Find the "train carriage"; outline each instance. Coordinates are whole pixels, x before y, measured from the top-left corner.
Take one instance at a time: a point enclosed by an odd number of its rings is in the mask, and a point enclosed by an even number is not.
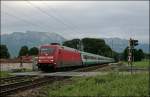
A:
[[[85,52],[80,52],[81,54],[83,65],[87,65],[100,64],[105,63],[114,62],[114,59],[112,58],[110,58],[98,55]]]
[[[75,49],[64,46],[61,46],[57,44],[50,45],[50,44],[48,45],[43,45],[40,47],[40,51],[38,57],[38,68],[44,71],[50,68],[54,70],[58,68],[62,68],[77,66],[83,66],[94,65],[98,64],[114,62],[114,59],[98,55],[85,52],[82,52]]]

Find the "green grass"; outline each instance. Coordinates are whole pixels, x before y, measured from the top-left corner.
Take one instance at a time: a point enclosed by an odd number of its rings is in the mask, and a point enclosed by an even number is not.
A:
[[[70,84],[65,85],[58,83],[54,83],[56,84],[48,87],[50,88],[46,88],[47,93],[47,97],[56,96],[141,96],[139,97],[147,96],[148,94],[148,73],[135,74],[131,75],[121,75],[115,74],[109,73],[111,74],[101,76],[91,77],[87,77],[81,78],[77,77],[73,78],[73,82]]]
[[[10,75],[10,73],[6,71],[0,71],[0,76],[1,78],[4,77],[8,77],[13,75]]]
[[[145,60],[138,62],[134,62],[133,64],[134,66],[143,68],[144,66],[145,68],[149,67],[149,60]]]
[[[141,60],[143,61],[133,62],[133,66],[141,68],[148,68],[149,66],[149,60]],[[126,64],[128,63],[126,62],[125,62]]]

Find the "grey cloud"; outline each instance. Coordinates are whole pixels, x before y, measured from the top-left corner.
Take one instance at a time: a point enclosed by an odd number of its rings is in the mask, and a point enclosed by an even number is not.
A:
[[[83,2],[79,1],[75,3],[71,2],[67,3],[52,3],[49,1],[51,3],[42,3],[46,6],[39,5],[37,4],[41,9],[46,11],[49,15],[53,15],[51,17],[47,16],[32,6],[25,2],[21,4],[23,6],[19,5],[17,1],[13,4],[11,3],[4,4],[8,6],[2,6],[2,32],[5,33],[10,33],[18,31],[23,32],[27,30],[34,30],[46,32],[55,32],[63,36],[68,39],[75,38],[80,37],[78,38],[89,37],[118,37],[127,39],[130,37],[134,37],[138,39],[143,42],[147,42],[148,44],[149,36],[149,6],[148,2],[144,1],[133,1],[135,2],[127,1],[111,1],[103,2],[105,1]],[[18,20],[13,17],[5,15],[3,12],[6,12],[14,15],[21,18],[40,26],[34,26],[30,24],[24,22],[19,19]],[[67,24],[67,27],[59,21],[60,20],[66,24]],[[54,19],[55,16],[58,19]]]

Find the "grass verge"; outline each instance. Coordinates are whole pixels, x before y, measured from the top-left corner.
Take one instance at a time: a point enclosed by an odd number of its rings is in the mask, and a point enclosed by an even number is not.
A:
[[[134,62],[133,64],[134,66],[144,68],[144,67],[147,68],[149,67],[149,60],[142,60],[144,61]]]
[[[101,76],[91,77],[83,77],[85,78],[76,77],[72,78],[73,82],[72,84],[61,84],[56,82],[56,83],[48,88],[46,88],[47,94],[46,96],[48,97],[57,96],[139,96],[141,97],[148,96],[148,90],[149,92],[148,83],[149,85],[148,76],[149,77],[148,73],[135,74],[131,75],[126,75],[110,73],[111,74]]]
[[[149,66],[149,62],[150,60],[143,60],[141,61],[133,62],[133,66],[140,68],[148,68]],[[125,62],[126,64],[128,63],[126,62]]]
[[[3,77],[9,77],[13,75],[10,75],[10,73],[6,71],[0,71],[0,75],[1,79]]]

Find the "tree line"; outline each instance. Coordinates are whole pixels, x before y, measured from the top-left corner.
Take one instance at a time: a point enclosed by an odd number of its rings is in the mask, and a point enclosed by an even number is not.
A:
[[[33,47],[29,49],[27,46],[22,46],[20,50],[18,55],[19,57],[22,56],[27,56],[25,55],[33,56],[38,55],[39,49],[37,47]]]
[[[64,42],[63,45],[69,47],[74,48],[80,50],[84,50],[82,51],[87,52],[95,54],[104,56],[109,57],[115,57],[117,53],[118,52],[113,51],[105,42],[103,39],[89,38],[82,38],[84,39],[79,40],[81,39],[74,39],[67,41]]]
[[[127,61],[128,59],[128,47],[126,47],[122,53],[119,53],[111,49],[109,45],[107,45],[103,39],[89,38],[84,38],[82,39],[75,39],[69,40],[64,42],[63,45],[69,47],[77,49],[82,51],[91,53],[103,56],[115,58],[113,59],[117,60],[123,60]],[[37,47],[33,47],[29,49],[28,46],[22,46],[19,51],[18,56],[18,57],[23,56],[29,55],[30,56],[34,55],[38,55],[39,49]],[[134,61],[140,61],[144,58],[145,58],[149,59],[150,55],[150,54],[146,54],[141,50],[143,49],[134,49],[133,51]],[[2,44],[1,46],[0,44],[0,58],[10,58],[10,54],[7,48],[7,46]]]
[[[1,44],[0,47],[0,58],[5,58],[6,59],[10,58],[10,54],[6,45]]]
[[[103,39],[89,38],[82,38],[84,39],[79,40],[81,39],[74,39],[64,42],[63,45],[66,46],[80,50],[84,50],[83,51],[99,55],[108,57],[112,57],[113,58],[117,61],[122,60],[127,61],[128,59],[128,47],[126,47],[122,53],[117,53],[119,52],[114,51],[110,48],[111,47],[107,45]],[[143,49],[133,49],[133,50],[132,54],[133,53],[132,57],[134,57],[134,61],[140,61],[145,58],[147,58],[148,59],[150,55],[150,54],[146,54],[141,50]]]
[[[146,57],[146,53],[145,55],[142,49],[133,49],[132,52],[132,57],[134,61],[140,61]],[[128,54],[129,52],[128,47],[126,47],[123,53],[123,57],[125,58],[123,58],[126,62],[128,59]]]
[[[33,47],[29,49],[28,46],[22,46],[19,51],[18,57],[23,56],[29,55],[30,56],[38,55],[39,50],[38,49],[37,47]],[[2,58],[6,59],[10,58],[10,54],[6,45],[2,44],[0,46],[0,58]]]

